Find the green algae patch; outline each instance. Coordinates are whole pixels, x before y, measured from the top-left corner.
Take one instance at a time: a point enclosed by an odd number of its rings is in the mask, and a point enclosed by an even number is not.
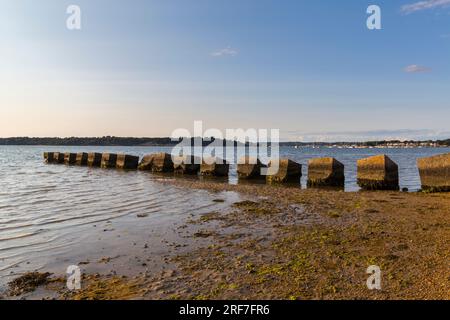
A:
[[[238,202],[233,204],[233,207],[237,208],[248,214],[261,214],[261,215],[274,213],[275,211],[275,207],[273,203],[266,201],[262,201],[258,202],[246,200],[244,201]]]
[[[62,296],[64,299],[75,300],[127,300],[135,298],[139,296],[140,292],[138,285],[124,277],[120,277],[116,276],[112,277],[103,277],[99,275],[88,275],[82,279],[82,290],[66,292]]]

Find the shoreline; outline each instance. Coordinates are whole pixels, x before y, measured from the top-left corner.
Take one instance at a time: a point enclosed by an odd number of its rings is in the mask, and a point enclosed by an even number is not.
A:
[[[225,210],[206,213],[193,217],[187,217],[173,233],[175,235],[182,230],[185,234],[171,244],[177,249],[167,253],[159,266],[168,266],[158,271],[143,272],[136,270],[123,274],[117,273],[108,261],[94,272],[84,274],[82,291],[72,292],[65,289],[65,281],[61,274],[52,276],[46,286],[26,295],[28,299],[283,299],[450,299],[448,259],[449,255],[447,242],[450,237],[450,194],[401,193],[397,192],[344,192],[314,189],[303,190],[276,186],[254,185],[232,185],[210,181],[192,181],[185,178],[158,182],[181,188],[206,190],[214,201],[223,201],[226,194],[235,194]],[[382,272],[382,291],[369,291],[366,286],[366,268],[371,265],[379,265]],[[138,258],[144,261],[148,257],[144,251]],[[165,234],[161,241],[171,235]]]

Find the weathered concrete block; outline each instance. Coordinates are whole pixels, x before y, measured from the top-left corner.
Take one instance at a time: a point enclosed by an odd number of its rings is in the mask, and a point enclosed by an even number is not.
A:
[[[104,168],[115,168],[116,166],[117,158],[117,154],[109,153],[103,153],[102,156],[101,163],[101,167]]]
[[[358,160],[357,163],[357,183],[362,189],[371,190],[399,190],[399,184],[398,165],[385,155],[376,156]]]
[[[187,156],[177,156],[172,159],[174,164],[174,172],[177,174],[184,174],[195,175],[199,173],[201,161],[201,158],[190,155],[185,155]]]
[[[64,162],[65,154],[63,153],[56,152],[54,153],[53,154],[53,163],[63,164]]]
[[[74,165],[76,162],[77,154],[75,153],[65,153],[64,156],[64,164],[69,165]]]
[[[427,191],[436,192],[450,192],[450,153],[446,153],[448,154],[443,154],[426,158],[421,158],[417,160],[419,172],[421,179],[422,189]]]
[[[54,153],[52,152],[44,152],[43,157],[44,157],[44,161],[47,163],[53,163],[54,161]]]
[[[88,156],[87,165],[91,167],[101,167],[102,158],[102,154],[100,153],[88,153]]]
[[[139,157],[130,155],[123,154],[119,154],[117,157],[116,168],[121,169],[133,170],[137,169],[139,162]]]
[[[340,162],[333,158],[318,158],[309,160],[308,169],[308,179],[307,183],[308,187],[316,187],[327,186],[340,187],[344,186],[345,179],[344,172],[344,165]]]
[[[76,165],[83,166],[87,166],[88,162],[88,153],[86,153],[80,152],[82,153],[77,153],[76,158]]]
[[[237,168],[238,178],[241,179],[258,179],[265,178],[265,176],[261,175],[261,169],[266,167],[260,162],[258,158],[246,156],[238,160]]]
[[[289,159],[280,159],[278,160],[271,160],[269,163],[268,174],[266,177],[267,183],[299,183],[302,175],[302,165]],[[278,171],[277,168],[277,162],[278,164]]]
[[[173,172],[174,167],[171,155],[166,153],[159,153],[155,154],[152,154],[144,156],[139,165],[139,170],[149,171],[163,173],[169,172]]]
[[[215,157],[217,158],[204,158],[202,159],[202,163],[200,167],[200,174],[203,176],[210,176],[221,177],[228,176],[229,170],[229,165],[225,160]]]

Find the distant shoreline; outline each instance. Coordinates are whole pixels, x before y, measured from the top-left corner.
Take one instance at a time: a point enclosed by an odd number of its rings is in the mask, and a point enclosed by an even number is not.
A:
[[[104,137],[72,137],[68,138],[48,137],[39,138],[33,137],[20,137],[0,138],[0,145],[29,146],[115,146],[154,147],[169,147],[177,145],[182,140],[174,141],[168,137],[150,138],[122,137],[106,136]],[[279,146],[302,147],[325,147],[348,148],[403,148],[426,147],[450,147],[450,138],[445,140],[407,141],[389,140],[358,142],[280,142]],[[210,145],[211,140],[203,140],[203,146]]]

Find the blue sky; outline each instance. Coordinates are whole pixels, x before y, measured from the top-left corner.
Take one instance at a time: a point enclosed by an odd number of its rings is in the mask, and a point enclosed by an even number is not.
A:
[[[167,0],[153,1],[73,0],[69,1],[53,0],[0,0],[0,136],[169,136],[174,129],[185,128],[192,130],[193,120],[203,120],[205,128],[279,128],[283,140],[360,140],[380,138],[450,138],[450,0],[347,1],[317,0],[311,1],[291,0]],[[82,12],[82,30],[72,32],[66,28],[66,8],[72,4],[78,5]],[[367,7],[372,4],[379,5],[382,11],[382,30],[367,30]]]

